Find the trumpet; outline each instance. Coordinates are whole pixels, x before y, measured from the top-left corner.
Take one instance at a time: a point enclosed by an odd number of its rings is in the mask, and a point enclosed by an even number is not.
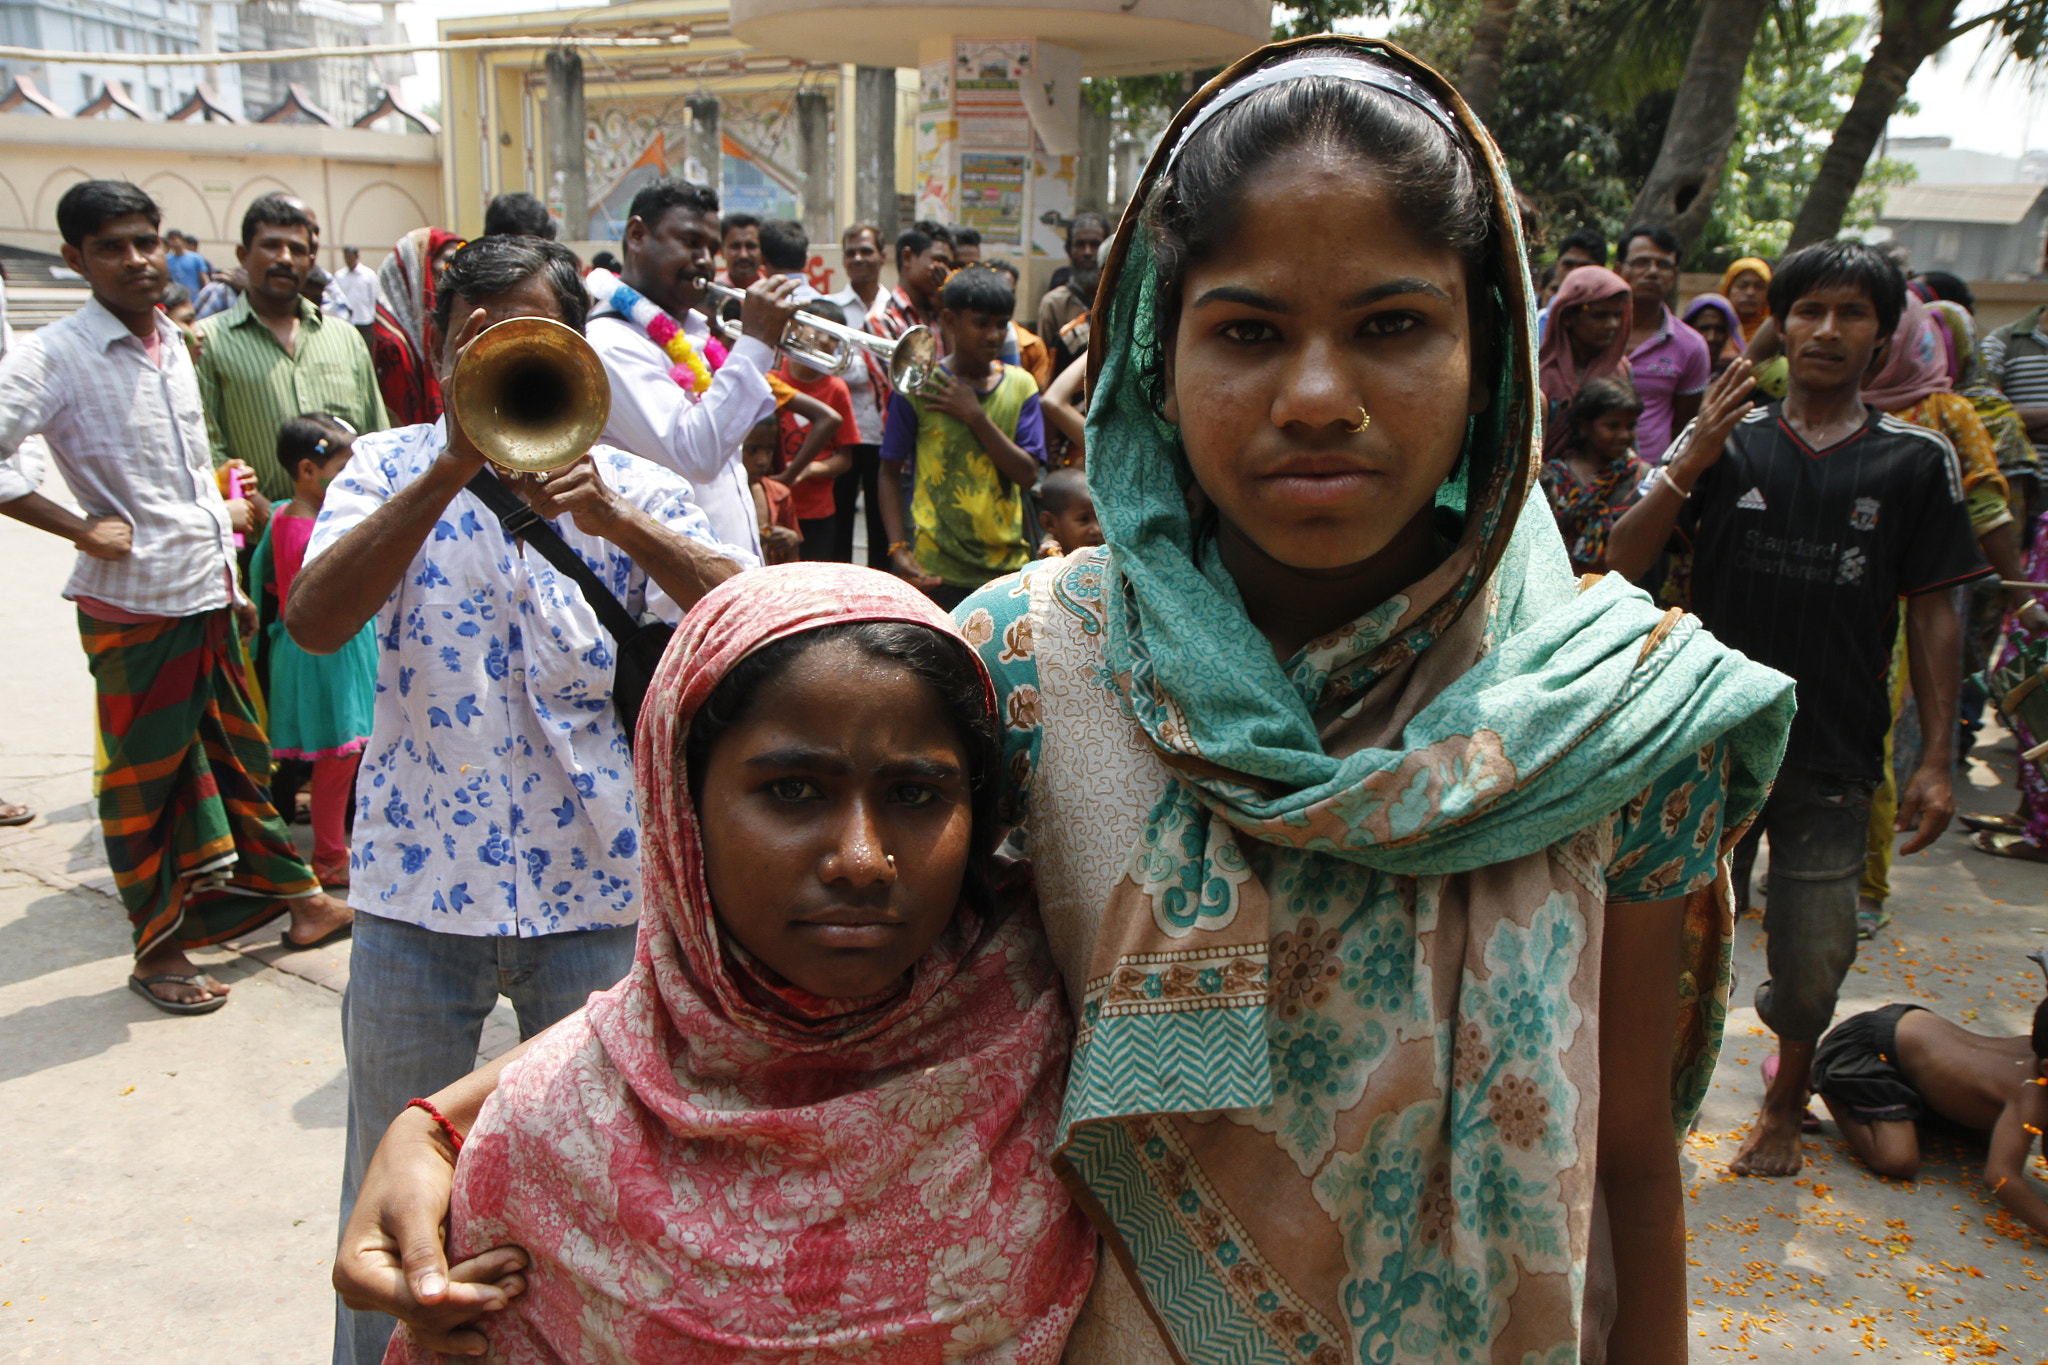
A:
[[[582,457],[601,435],[609,415],[610,390],[602,362],[582,334],[556,320],[524,316],[500,322],[484,330],[467,348],[451,377],[445,396],[447,409],[480,451],[494,464],[513,473],[543,476]]]
[[[778,349],[805,366],[829,374],[844,374],[861,350],[871,354],[883,367],[893,388],[904,393],[923,393],[940,374],[936,343],[929,328],[917,325],[895,340],[884,338],[802,312],[790,320],[778,341]],[[705,280],[704,289],[721,304],[743,302],[746,292],[714,280]],[[737,319],[714,315],[711,326],[730,343],[737,343],[743,331]]]

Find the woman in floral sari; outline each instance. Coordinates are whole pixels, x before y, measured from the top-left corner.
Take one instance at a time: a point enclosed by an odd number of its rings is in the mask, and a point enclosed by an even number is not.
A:
[[[1684,1243],[1677,1146],[1711,1075],[1725,1009],[1729,919],[1724,853],[1763,799],[1791,720],[1791,687],[1612,575],[1580,589],[1539,490],[1535,333],[1513,196],[1496,149],[1444,80],[1383,43],[1324,37],[1263,48],[1205,87],[1170,125],[1107,258],[1091,389],[1089,478],[1108,542],[987,585],[955,613],[994,673],[1005,730],[1007,802],[1036,863],[1048,939],[1080,1020],[1058,1141],[1069,1184],[1111,1253],[1066,1348],[1069,1365],[1492,1361],[1571,1365],[1585,1346],[1631,1364],[1685,1359]],[[373,1170],[336,1272],[409,1315],[432,1252],[399,1261],[433,1206],[433,1162],[396,1149]]]

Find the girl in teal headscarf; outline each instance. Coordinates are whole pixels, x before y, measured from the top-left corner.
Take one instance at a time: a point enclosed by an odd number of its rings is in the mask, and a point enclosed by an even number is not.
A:
[[[955,613],[998,677],[1008,729],[1010,800],[1038,866],[1048,931],[1082,1020],[1062,1127],[1062,1159],[1125,1274],[1104,1274],[1069,1346],[1068,1361],[1367,1362],[1486,1360],[1566,1365],[1610,1326],[1614,1360],[1682,1361],[1685,1345],[1678,1136],[1699,1104],[1720,1041],[1729,925],[1723,857],[1773,777],[1793,708],[1789,680],[1743,659],[1613,575],[1578,585],[1535,480],[1541,444],[1529,290],[1511,191],[1495,147],[1439,76],[1382,44],[1324,37],[1261,50],[1200,92],[1169,128],[1108,256],[1088,428],[1091,486],[1108,542],[989,585]],[[1585,1319],[1590,1249],[1610,1237],[1613,1288]]]

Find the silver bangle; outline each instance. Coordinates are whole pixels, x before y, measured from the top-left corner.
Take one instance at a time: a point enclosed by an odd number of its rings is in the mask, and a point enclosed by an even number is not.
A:
[[[1657,470],[1657,478],[1679,496],[1682,500],[1689,499],[1689,491],[1680,488],[1670,476],[1668,472],[1668,467],[1660,465]]]

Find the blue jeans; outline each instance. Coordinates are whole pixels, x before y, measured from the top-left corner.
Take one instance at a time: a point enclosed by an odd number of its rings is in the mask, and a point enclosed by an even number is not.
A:
[[[430,1095],[474,1070],[482,1027],[501,993],[513,1002],[523,1040],[581,1008],[591,994],[613,986],[631,968],[636,932],[632,927],[527,937],[482,937],[440,933],[358,911],[355,920],[349,984],[343,1004],[343,1033],[349,1091],[345,1165],[339,1223],[345,1228],[368,1164],[387,1127],[412,1098]],[[348,1310],[337,1301],[333,1365],[375,1365],[382,1360],[396,1321],[387,1315]]]

